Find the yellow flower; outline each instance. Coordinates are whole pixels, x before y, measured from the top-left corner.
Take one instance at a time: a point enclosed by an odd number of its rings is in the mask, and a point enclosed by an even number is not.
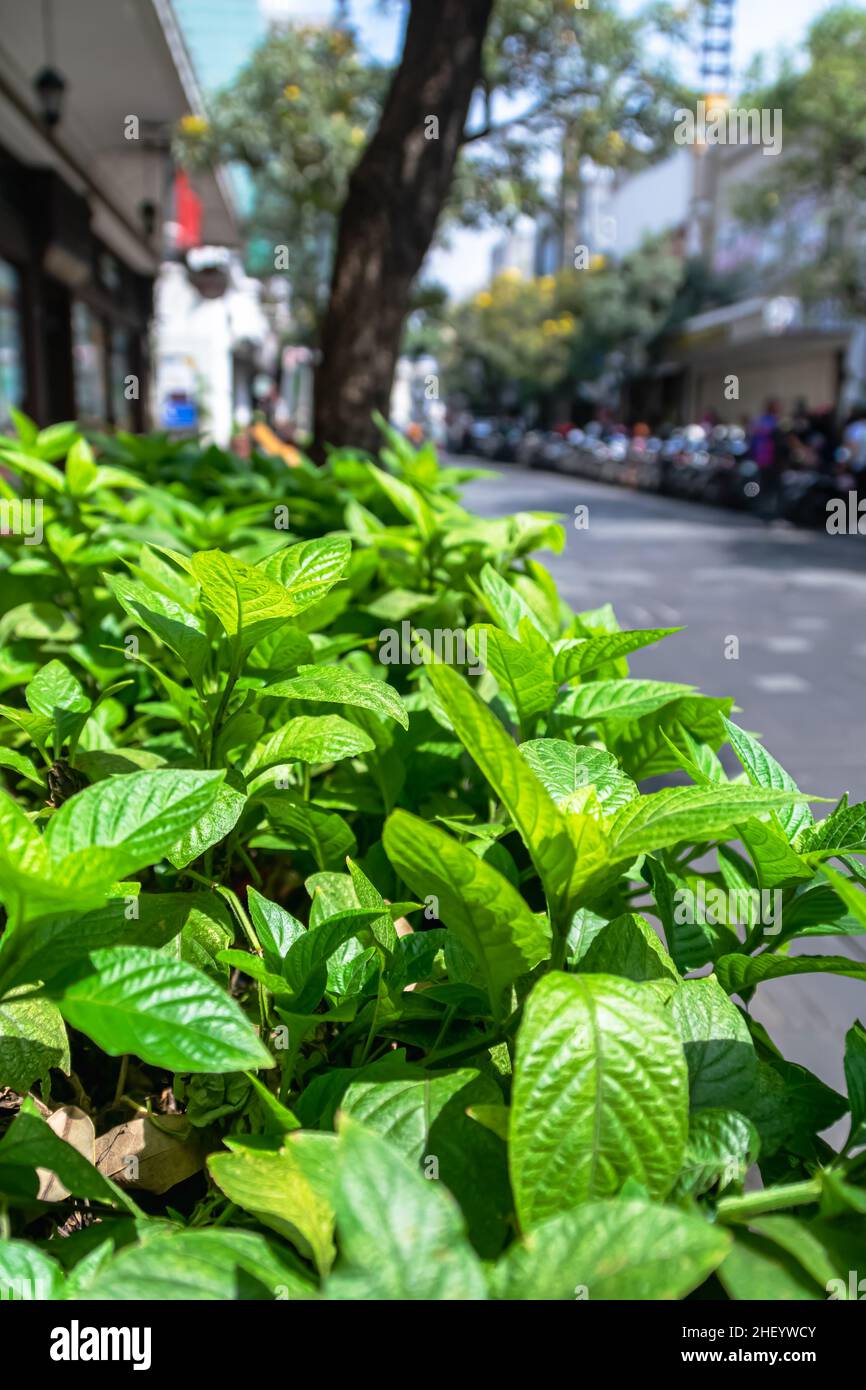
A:
[[[607,144],[612,151],[619,152],[624,148],[625,144],[623,137],[616,131],[611,131],[607,137]]]
[[[356,146],[363,144],[366,138],[364,128],[355,125],[351,130],[350,135],[351,143]]]
[[[490,307],[493,303],[493,295],[488,291],[480,291],[475,297],[474,302],[476,307],[483,309]]]
[[[205,134],[209,128],[209,123],[203,116],[196,114],[190,113],[183,116],[180,121],[180,129],[185,135],[194,136]]]
[[[589,269],[592,271],[597,271],[603,269],[606,264],[606,258],[603,254],[597,253],[590,257]]]
[[[516,267],[508,267],[501,272],[498,278],[507,283],[515,283],[522,280],[522,272]]]
[[[556,336],[560,332],[557,320],[551,319],[546,319],[542,325],[542,331],[545,336]]]
[[[567,312],[561,315],[558,321],[560,326],[560,330],[563,334],[571,332],[575,323],[574,316]]]
[[[295,84],[287,84],[283,90],[283,94],[286,99],[291,102],[297,101],[301,95],[301,90],[299,86]]]
[[[549,274],[542,276],[539,280],[539,288],[546,294],[550,294],[554,291],[556,284],[555,276]]]

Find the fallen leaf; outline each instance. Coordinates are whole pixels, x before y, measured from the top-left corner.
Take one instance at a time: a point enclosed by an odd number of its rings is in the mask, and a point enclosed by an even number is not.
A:
[[[94,1163],[95,1129],[91,1118],[81,1109],[72,1105],[63,1105],[46,1117],[48,1125],[56,1136],[68,1143],[90,1163]],[[37,1168],[40,1184],[38,1195],[39,1200],[51,1202],[65,1200],[70,1194],[54,1173],[44,1168]]]
[[[185,1116],[162,1115],[157,1124],[142,1115],[114,1127],[96,1140],[96,1165],[99,1171],[122,1186],[162,1193],[199,1171],[204,1166],[204,1155]]]

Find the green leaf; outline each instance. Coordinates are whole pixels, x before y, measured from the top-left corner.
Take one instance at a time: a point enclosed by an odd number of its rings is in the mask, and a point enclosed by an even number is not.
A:
[[[160,860],[178,841],[215,804],[223,779],[223,772],[180,769],[160,769],[110,777],[87,788],[66,802],[51,820],[45,837],[46,845],[54,861],[59,861],[77,851],[95,846],[112,849],[111,861],[114,878],[126,877]]]
[[[718,890],[715,884],[691,876],[684,878],[667,870],[661,861],[647,855],[643,860],[642,872],[650,884],[671,956],[680,972],[697,969],[721,954],[736,951],[740,943],[736,934],[725,922],[709,920],[717,914],[693,911],[692,904],[698,903],[698,890],[704,883],[705,901],[712,902],[710,895]]]
[[[636,720],[691,692],[693,687],[661,681],[621,679],[589,682],[560,695],[554,708],[554,715],[562,720],[587,725],[613,719],[624,720]]]
[[[205,1230],[169,1229],[149,1234],[143,1243],[122,1249],[98,1269],[93,1279],[77,1292],[76,1298],[93,1301],[217,1301],[308,1300],[318,1296],[306,1273],[261,1235],[250,1231],[214,1229]]]
[[[767,751],[750,735],[722,715],[729,741],[746,772],[750,782],[755,786],[799,793],[799,789],[793,779]],[[802,829],[813,824],[814,818],[807,804],[801,802],[780,810],[775,814],[790,840]]]
[[[78,968],[52,982],[51,990],[66,1021],[83,1032],[112,1057],[130,1053],[155,1066],[181,1072],[221,1072],[273,1066],[273,1061],[234,1000],[200,971],[183,962],[171,961],[155,950],[139,947],[92,950]]]
[[[55,1005],[46,999],[22,996],[20,991],[7,994],[0,1002],[0,1087],[8,1087],[24,1095],[36,1081],[46,1078],[51,1068],[56,1067],[68,1075],[70,1070],[69,1045],[63,1020]]]
[[[554,921],[561,928],[567,920],[571,903],[579,880],[577,847],[568,823],[520,754],[512,739],[483,702],[458,674],[445,665],[435,664],[428,667],[428,675],[457,735],[499,796],[523,838],[546,892]],[[596,827],[585,828],[586,852],[581,870],[588,878],[592,871],[603,866],[607,858],[603,837]]]
[[[610,662],[618,660],[636,651],[683,630],[682,628],[658,628],[660,629],[628,630],[569,642],[560,646],[556,658],[555,674],[559,684],[578,676],[583,677],[586,673]]]
[[[864,928],[866,928],[866,894],[854,887],[850,881],[825,864],[822,867],[822,872],[838,896]]]
[[[105,582],[125,612],[179,657],[197,689],[201,689],[204,672],[210,656],[210,644],[200,620],[180,603],[142,582],[124,575],[105,575]]]
[[[45,716],[53,721],[58,713],[79,714],[88,712],[92,706],[80,683],[62,662],[55,659],[40,668],[25,688],[25,697],[31,710]]]
[[[397,873],[422,900],[432,894],[438,898],[438,916],[471,954],[484,976],[495,1017],[501,1016],[503,994],[507,987],[549,955],[550,935],[514,887],[488,862],[480,858],[445,832],[400,809],[388,817],[383,834],[384,847]]]
[[[227,784],[219,786],[215,800],[208,810],[166,851],[166,857],[176,870],[186,868],[209,849],[223,840],[237,824],[246,803],[246,797]]]
[[[282,587],[290,604],[292,615],[302,612],[321,600],[342,577],[351,559],[351,542],[347,536],[333,535],[302,542],[278,551],[259,564],[257,568]]]
[[[341,1110],[387,1139],[407,1161],[423,1167],[427,1179],[442,1182],[458,1200],[474,1246],[482,1256],[493,1257],[500,1252],[506,1237],[511,1207],[505,1148],[499,1138],[468,1116],[502,1106],[502,1093],[493,1079],[471,1069],[432,1073],[407,1065],[405,1076],[353,1081],[342,1098]]]
[[[348,667],[335,665],[317,666],[300,666],[297,676],[267,687],[261,692],[262,696],[318,701],[368,709],[378,715],[395,720],[408,730],[409,716],[402,698],[387,682],[363,677]]]
[[[677,1197],[698,1197],[716,1187],[721,1194],[730,1184],[742,1185],[749,1167],[756,1161],[761,1146],[757,1132],[749,1119],[734,1110],[719,1108],[706,1108],[693,1113],[690,1118],[688,1139],[681,1169],[675,1188]]]
[[[793,1258],[770,1241],[738,1228],[735,1234],[735,1243],[718,1271],[718,1277],[731,1299],[742,1301],[826,1301],[826,1291],[807,1275]]]
[[[325,811],[284,791],[259,794],[267,807],[271,822],[279,829],[286,829],[304,846],[308,847],[321,870],[333,869],[343,865],[346,856],[356,853],[357,845],[353,832],[345,820],[338,814]]]
[[[519,1034],[511,1113],[510,1163],[517,1215],[523,1230],[581,1201],[615,1194],[630,1176],[638,1180],[654,1198],[663,1198],[670,1189],[681,1165],[687,1134],[688,1075],[682,1046],[665,1014],[656,1003],[649,988],[603,975],[570,976],[554,972],[542,978],[528,997]]]
[[[520,593],[490,564],[485,564],[480,575],[480,586],[486,604],[500,629],[517,632],[522,621],[526,620],[544,637],[543,628],[536,614]]]
[[[538,638],[537,630],[524,618],[520,641],[492,625],[479,623],[470,629],[473,650],[483,657],[485,665],[495,678],[500,689],[513,706],[521,729],[529,730],[538,716],[547,712],[553,706],[558,687],[553,678],[553,657],[548,645]],[[534,634],[539,647],[533,648],[529,642],[529,634]]]
[[[582,973],[599,973],[619,976],[637,982],[667,978],[680,984],[679,973],[657,935],[643,917],[634,913],[626,913],[609,922],[594,938],[585,954],[581,958],[578,969]]]
[[[866,852],[866,801],[834,812],[818,824],[807,826],[800,834],[797,844],[800,854],[813,855],[822,860],[844,854]]]
[[[417,490],[393,475],[379,468],[371,462],[367,466],[369,473],[400,514],[416,526],[419,534],[424,539],[428,539],[434,534],[436,527],[435,515],[429,505]]]
[[[39,1114],[33,1101],[25,1096],[18,1113],[0,1142],[0,1193],[26,1204],[36,1199],[41,1184],[37,1168],[44,1168],[55,1174],[65,1188],[73,1195],[139,1213],[135,1203],[112,1181],[106,1177],[69,1143],[55,1135],[47,1123]]]
[[[688,841],[700,842],[726,834],[747,817],[788,805],[801,794],[736,784],[717,785],[711,787],[693,786],[668,788],[640,797],[617,812],[610,823],[610,835],[616,854],[631,856]]]
[[[43,780],[31,759],[13,749],[4,748],[0,747],[0,766],[5,767],[17,773],[41,789],[44,785]]]
[[[483,1269],[467,1242],[459,1209],[450,1194],[438,1184],[427,1180],[409,1166],[393,1146],[352,1119],[344,1118],[341,1124],[337,1180],[334,1197],[341,1256],[340,1262],[325,1286],[324,1296],[329,1300],[428,1301],[479,1301],[487,1298]]]
[[[208,933],[215,939],[228,931],[230,941],[234,937],[226,907],[220,898],[208,892],[115,896],[97,909],[83,914],[70,911],[67,892],[66,911],[53,913],[28,924],[25,932],[17,932],[0,947],[0,981],[4,990],[21,983],[40,980],[48,983],[91,950],[119,945],[163,948],[176,940],[182,942],[187,933],[195,940]],[[138,884],[123,886],[138,889]]]
[[[866,962],[840,956],[801,955],[793,957],[765,953],[757,956],[731,955],[720,957],[715,964],[716,978],[726,994],[739,994],[767,980],[802,974],[825,973],[841,975],[857,979],[866,979]]]
[[[0,1298],[26,1301],[55,1301],[63,1298],[65,1281],[60,1265],[27,1240],[1,1239],[0,1247]]]
[[[377,920],[377,911],[357,909],[340,913],[315,926],[311,927],[292,944],[283,962],[282,972],[288,986],[302,1000],[297,1006],[299,1011],[310,1010],[318,1004],[326,985],[325,967],[329,959],[344,943],[362,932]]]
[[[251,752],[245,767],[245,776],[251,777],[271,767],[298,761],[308,763],[328,763],[358,756],[375,748],[373,740],[355,724],[337,715],[321,716],[300,716],[289,720],[285,725],[257,744]]]
[[[748,1028],[740,1012],[731,1002],[714,976],[684,981],[671,1002],[671,1017],[683,1043],[688,1070],[691,1109],[697,1110],[707,1107],[740,1109],[748,1102],[756,1082],[757,1058]]]
[[[494,1287],[499,1298],[507,1300],[558,1301],[640,1300],[653,1301],[682,1299],[705,1280],[722,1261],[731,1247],[731,1234],[690,1213],[637,1200],[593,1201],[544,1221],[509,1249],[494,1271]]]
[[[844,1067],[851,1113],[851,1127],[847,1148],[866,1143],[866,1030],[857,1019],[846,1035]]]
[[[201,585],[202,604],[215,614],[228,637],[236,638],[240,635],[241,652],[245,652],[299,611],[288,592],[260,567],[254,567],[218,550],[197,552],[192,558],[192,572]]]
[[[268,969],[280,974],[283,960],[291,947],[305,931],[304,926],[287,911],[264,897],[250,886],[247,893],[250,914]]]
[[[615,758],[602,750],[592,747],[572,744],[560,739],[542,738],[520,744],[520,751],[542,784],[556,803],[565,811],[582,809],[588,787],[593,787],[599,803],[607,816],[639,796],[636,784],[621,771]]]
[[[338,1141],[333,1134],[298,1131],[286,1136],[285,1145],[277,1151],[254,1147],[240,1139],[225,1139],[230,1152],[211,1155],[207,1164],[211,1175],[230,1200],[294,1243],[303,1256],[312,1258],[320,1274],[327,1274],[335,1257],[333,1194],[335,1179]]]

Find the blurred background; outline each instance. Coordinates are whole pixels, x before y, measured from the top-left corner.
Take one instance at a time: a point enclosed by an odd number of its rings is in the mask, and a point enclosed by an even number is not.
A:
[[[737,695],[740,723],[759,734],[807,792],[866,797],[862,720],[866,646],[866,6],[806,0],[688,0],[667,4],[594,0],[0,0],[0,431],[19,408],[42,424],[75,418],[85,427],[201,436],[238,451],[377,447],[376,410],[412,438],[496,467],[498,486],[478,484],[470,500],[482,512],[540,508],[565,516],[570,541],[552,566],[566,598],[581,608],[612,600],[623,626],[686,625],[686,634],[634,658],[635,674],[693,682],[708,693]],[[838,1084],[843,1033],[863,1003],[853,980],[773,981],[762,990],[764,1019],[789,1054]]]

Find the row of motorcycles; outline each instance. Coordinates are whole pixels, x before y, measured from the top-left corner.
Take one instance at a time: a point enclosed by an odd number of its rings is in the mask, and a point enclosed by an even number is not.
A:
[[[810,446],[791,452],[779,470],[763,471],[753,459],[747,433],[741,426],[692,424],[662,437],[592,423],[584,429],[525,432],[514,426],[492,426],[470,449],[490,462],[514,462],[523,466],[565,473],[609,483],[787,520],[797,525],[825,527],[830,500],[855,494],[858,501],[866,498],[866,460],[842,445],[829,453]]]

